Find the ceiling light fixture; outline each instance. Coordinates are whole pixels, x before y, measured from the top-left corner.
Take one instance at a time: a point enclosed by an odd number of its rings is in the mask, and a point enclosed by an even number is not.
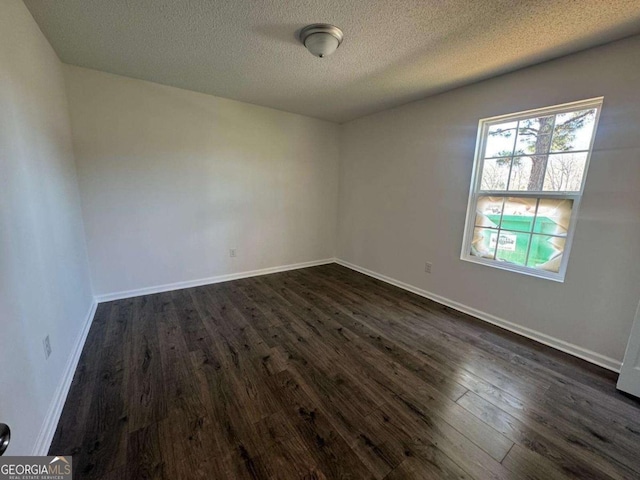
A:
[[[314,24],[304,27],[300,32],[299,37],[304,46],[316,57],[323,58],[333,53],[341,45],[343,38],[343,33],[338,27],[328,24]]]

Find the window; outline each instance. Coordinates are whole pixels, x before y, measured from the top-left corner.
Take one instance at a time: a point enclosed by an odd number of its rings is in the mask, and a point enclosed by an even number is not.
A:
[[[563,281],[598,120],[603,98],[598,98],[578,102],[480,120],[462,253],[463,260],[559,281]]]

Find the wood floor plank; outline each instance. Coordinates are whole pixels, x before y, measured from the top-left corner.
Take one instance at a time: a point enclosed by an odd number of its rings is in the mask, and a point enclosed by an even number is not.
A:
[[[479,378],[488,378],[500,388],[519,397],[529,400],[534,399],[538,399],[543,402],[543,395],[544,391],[539,390],[547,388],[547,385],[538,385],[533,391],[529,390],[523,391],[522,382],[514,381],[513,378],[500,378],[500,375],[494,376],[492,372],[487,375],[486,371],[473,366],[467,374],[475,375]],[[584,427],[583,429],[596,437],[596,439],[601,441],[605,444],[600,447],[606,450],[609,446],[608,441],[610,434],[598,433],[596,428],[592,428]],[[426,346],[430,347],[430,358],[434,357],[433,352],[441,352],[442,348],[439,343],[432,339],[428,338],[421,338],[422,343]],[[625,452],[609,452],[609,455],[615,460],[619,454],[625,455]],[[455,357],[450,362],[446,362],[446,358],[440,358],[440,364],[444,365],[446,363],[451,364],[457,361]],[[634,434],[632,430],[624,432],[628,436]],[[520,373],[509,368],[515,376]],[[574,414],[571,412],[564,412],[569,416]],[[526,377],[528,381],[532,376],[528,374]],[[626,454],[626,458],[630,459],[632,455]],[[584,419],[585,422],[595,421],[593,419],[589,420]],[[472,350],[471,359],[475,361]],[[616,447],[623,450],[627,447]],[[449,350],[455,354],[455,350],[451,349]],[[475,365],[480,364],[476,360]],[[590,448],[593,445],[588,444]],[[468,358],[465,362],[467,364]],[[599,394],[599,392],[594,393]]]
[[[598,456],[574,447],[571,443],[563,441],[562,437],[546,436],[523,422],[515,418],[472,392],[469,392],[458,400],[459,404],[479,417],[519,445],[547,459],[555,464],[564,472],[568,473],[577,478],[612,478],[608,463]]]
[[[376,296],[365,292],[360,295],[350,305],[353,314],[363,318],[368,325],[373,325],[384,331],[392,328],[395,333],[394,338],[417,350],[428,350],[430,357],[436,357],[440,363],[457,364],[486,380],[514,394],[522,393],[526,394],[539,393],[547,389],[550,384],[541,378],[530,378],[530,382],[523,381],[518,366],[494,356],[487,355],[475,348],[470,342],[472,335],[461,334],[463,342],[454,335],[449,335],[442,325],[451,321],[439,323],[440,329],[429,325],[434,317],[429,315],[423,315],[411,321],[419,320],[422,325],[422,329],[417,329],[408,324],[409,315],[399,307],[386,307],[375,302]],[[322,287],[336,293],[340,291],[338,287],[327,281]],[[447,325],[447,330],[452,328]]]
[[[127,469],[126,478],[130,480],[162,480],[164,477],[163,471],[164,465],[161,456],[159,445],[159,441],[158,428],[155,422],[144,427],[129,434],[127,446]]]
[[[120,302],[112,306],[102,347],[96,352],[99,359],[95,373],[98,376],[91,393],[90,414],[85,425],[85,433],[79,453],[75,455],[74,469],[79,478],[88,479],[99,478],[103,475],[126,464],[127,439],[128,435],[128,414],[126,407],[128,378],[126,374],[125,351],[126,341],[116,341],[117,335],[122,332],[122,324],[132,322],[133,302]]]
[[[455,400],[466,392],[466,388],[456,382],[454,377],[449,370],[443,374],[437,368],[433,368],[427,361],[419,356],[411,345],[407,345],[395,336],[388,336],[389,328],[385,328],[385,325],[375,326],[362,319],[349,306],[339,302],[334,295],[322,291],[323,285],[317,284],[314,291],[305,288],[303,292],[311,297],[318,308],[324,308],[331,307],[334,311],[334,317],[340,324],[340,328],[344,328],[344,333],[352,332],[361,340],[373,346],[388,358],[402,365],[427,382],[437,387],[440,392]]]
[[[100,304],[92,325],[49,453],[74,456],[74,478],[89,479],[395,479],[417,478],[450,479],[640,479],[640,403],[616,392],[614,375],[599,368],[377,280],[333,264]]]
[[[511,447],[513,443],[488,425],[469,414],[452,401],[424,382],[399,368],[393,368],[386,370],[387,376],[376,375],[384,364],[383,362],[375,361],[375,371],[369,370],[365,376],[368,374],[377,379],[379,383],[395,384],[393,390],[399,395],[409,397],[442,421],[446,422],[458,429],[465,432],[466,436],[490,454],[495,460],[500,461]],[[359,363],[359,359],[352,357],[349,364],[356,366],[359,371],[363,371],[365,367]],[[404,374],[400,377],[400,381],[395,381],[399,374]],[[359,378],[363,378],[362,374]]]
[[[75,455],[81,451],[86,431],[86,426],[91,412],[90,408],[94,389],[99,376],[97,371],[103,351],[102,346],[113,302],[99,304],[82,353],[71,385],[61,417],[65,421],[60,421],[49,450],[54,456],[58,452],[65,452],[69,455]]]
[[[135,299],[133,317],[131,329],[131,340],[126,346],[126,363],[129,370],[127,374],[129,378],[126,400],[127,404],[129,432],[135,431],[155,423],[166,415],[166,407],[160,349],[155,321],[159,312],[160,295],[149,297],[139,297]]]
[[[634,469],[635,458],[628,457],[625,461],[621,462],[611,457],[601,449],[602,443],[590,433],[585,431],[578,425],[572,422],[568,417],[551,414],[542,407],[538,406],[537,401],[528,402],[517,399],[495,388],[488,388],[486,384],[475,384],[475,379],[469,379],[468,385],[471,391],[491,404],[526,424],[530,429],[545,437],[557,439],[561,444],[569,446],[583,456],[591,459],[591,465],[602,465],[601,469],[611,476],[619,475],[623,478],[638,478],[638,474]],[[621,444],[617,445],[613,443],[606,450],[627,450],[626,446]]]
[[[369,417],[373,422],[374,429],[381,428],[402,447],[405,456],[415,456],[429,463],[437,465],[438,469],[459,474],[464,471],[472,478],[482,479],[487,478],[506,480],[511,477],[509,472],[498,462],[474,444],[460,432],[444,422],[438,422],[418,407],[398,396],[394,401],[373,412]]]
[[[275,391],[280,393],[279,398],[283,408],[293,416],[295,426],[311,455],[316,459],[318,467],[327,478],[339,478],[370,479],[375,477],[363,463],[343,438],[339,434],[324,411],[306,394],[298,381],[289,371],[285,370],[272,377]]]
[[[519,477],[534,480],[566,480],[568,478],[556,465],[530,450],[520,447],[520,445],[514,445],[503,461],[503,465],[515,475]]]
[[[396,383],[395,379],[403,372],[398,368],[393,368],[385,381],[395,383],[394,391],[399,395],[408,397],[425,407],[437,416],[459,430],[464,431],[467,436],[495,459],[500,462],[514,443],[485,423],[470,415],[449,399],[444,396],[436,389],[407,373],[402,376],[402,380]],[[380,369],[384,362],[376,360],[375,365],[376,369]],[[351,364],[358,363],[358,358],[350,358]],[[409,389],[405,388],[410,385]]]

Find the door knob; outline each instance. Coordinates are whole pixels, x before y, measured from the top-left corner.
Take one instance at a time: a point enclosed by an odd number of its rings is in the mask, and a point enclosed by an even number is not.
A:
[[[9,444],[10,440],[10,430],[9,426],[3,423],[0,423],[0,456],[4,454]]]

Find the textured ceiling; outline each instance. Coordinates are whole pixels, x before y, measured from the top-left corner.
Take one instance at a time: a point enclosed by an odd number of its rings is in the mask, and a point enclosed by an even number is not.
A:
[[[342,122],[475,81],[640,32],[640,1],[632,0],[288,0],[24,0],[63,62],[330,120]],[[323,60],[312,56],[296,41],[295,32],[308,23],[327,22],[343,28],[346,40],[334,55]]]

